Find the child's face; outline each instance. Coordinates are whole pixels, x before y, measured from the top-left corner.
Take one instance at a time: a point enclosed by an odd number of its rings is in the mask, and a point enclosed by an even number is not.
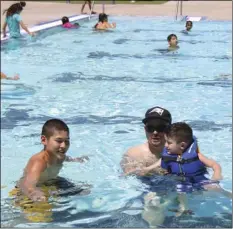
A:
[[[169,154],[182,154],[183,150],[183,142],[181,143],[177,143],[176,139],[172,138],[169,137],[165,135],[165,147],[167,150]]]
[[[177,46],[178,42],[177,38],[174,36],[172,36],[170,42],[169,40],[169,45],[173,47]]]
[[[44,146],[45,146],[45,150],[51,155],[60,160],[61,160],[65,159],[65,155],[70,145],[69,135],[68,132],[64,131],[54,131],[54,133],[51,137],[47,138],[45,136],[41,136],[41,141]]]
[[[187,31],[191,30],[192,28],[192,24],[191,23],[187,23],[186,26]]]

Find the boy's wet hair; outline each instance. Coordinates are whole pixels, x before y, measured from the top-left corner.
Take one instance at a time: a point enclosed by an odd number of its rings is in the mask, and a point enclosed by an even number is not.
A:
[[[173,123],[170,127],[165,130],[165,133],[168,138],[170,138],[175,139],[177,143],[186,142],[188,144],[190,144],[193,140],[193,132],[191,127],[187,124],[183,122],[176,122],[178,123]]]
[[[167,37],[167,41],[171,41],[171,40],[173,36],[176,37],[177,40],[177,36],[175,34],[171,34]]]
[[[6,14],[6,18],[7,17],[11,16],[17,13],[19,13],[24,9],[22,8],[26,6],[26,2],[18,2],[20,3],[15,3],[11,5],[8,9],[4,10],[3,14],[7,13]]]
[[[103,13],[99,14],[99,22],[103,22],[108,20],[108,18],[107,14]]]
[[[63,24],[67,23],[68,21],[69,23],[69,18],[65,16],[63,18],[62,16],[62,20],[61,18]]]
[[[47,138],[49,138],[53,135],[55,131],[64,131],[68,133],[69,135],[69,129],[66,123],[61,120],[57,119],[51,119],[47,121],[46,121],[42,128],[42,132],[41,135],[43,135]]]
[[[186,26],[189,24],[191,24],[192,27],[193,23],[193,22],[189,20],[190,21],[186,21]]]

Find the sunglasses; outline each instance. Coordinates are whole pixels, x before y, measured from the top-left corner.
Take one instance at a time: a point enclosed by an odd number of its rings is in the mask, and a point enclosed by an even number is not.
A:
[[[165,130],[169,127],[166,125],[155,125],[157,126],[150,125],[146,125],[145,128],[148,133],[153,133],[154,131],[159,132],[165,132]]]

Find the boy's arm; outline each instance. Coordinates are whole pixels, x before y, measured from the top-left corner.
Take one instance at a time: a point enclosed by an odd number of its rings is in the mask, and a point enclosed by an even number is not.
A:
[[[39,159],[31,159],[28,166],[27,171],[26,170],[24,176],[22,179],[19,184],[19,186],[24,194],[34,201],[46,201],[46,199],[45,195],[42,190],[35,186],[38,184],[38,183],[41,173],[45,170],[47,165],[46,165],[44,161]]]
[[[5,21],[2,28],[3,32],[3,37],[6,37],[6,29],[7,25],[6,21]]]
[[[82,163],[90,159],[89,158],[88,156],[84,156],[75,158],[69,157],[71,156],[66,156],[65,161],[68,162],[78,162]]]
[[[213,169],[214,173],[211,179],[214,180],[221,180],[222,178],[221,170],[221,166],[215,161],[212,159],[210,159],[206,157],[202,154],[199,152],[198,151],[198,156],[200,161],[204,164],[206,164],[204,165]]]

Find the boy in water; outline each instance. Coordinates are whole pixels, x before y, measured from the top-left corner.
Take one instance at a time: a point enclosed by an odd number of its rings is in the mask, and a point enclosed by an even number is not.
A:
[[[52,119],[47,121],[43,126],[41,136],[41,142],[44,146],[44,149],[40,152],[34,155],[30,158],[26,167],[24,170],[24,174],[18,183],[17,186],[28,198],[35,202],[40,201],[46,201],[47,199],[46,195],[39,186],[45,185],[51,181],[57,181],[59,172],[61,170],[64,161],[72,161],[83,162],[89,157],[72,158],[66,155],[66,153],[70,145],[69,133],[69,129],[67,125],[61,120],[57,119]]]
[[[167,38],[167,40],[169,44],[168,50],[170,51],[174,51],[180,48],[179,47],[177,44],[178,44],[178,40],[176,35],[174,34],[170,34]]]
[[[100,15],[99,13],[99,19],[98,23],[94,26],[95,29],[100,30],[105,30],[111,28],[116,28],[116,23],[109,23],[108,21],[108,17],[105,13],[101,13]]]
[[[191,21],[187,21],[186,24],[186,30],[184,31],[190,32],[193,26],[193,22]]]
[[[148,172],[154,169],[159,165],[164,169],[166,169],[168,173],[175,174],[183,178],[182,181],[189,184],[198,184],[203,185],[213,183],[222,179],[221,171],[221,167],[218,163],[213,160],[207,158],[201,154],[199,154],[199,151],[196,138],[193,135],[191,127],[187,123],[177,122],[179,123],[174,123],[166,130],[165,135],[165,141],[166,139],[165,147],[162,153],[162,158],[156,163],[148,167],[144,167],[144,171]],[[205,175],[207,172],[206,167],[211,167],[214,172],[210,181]],[[211,180],[216,181],[211,183]]]

